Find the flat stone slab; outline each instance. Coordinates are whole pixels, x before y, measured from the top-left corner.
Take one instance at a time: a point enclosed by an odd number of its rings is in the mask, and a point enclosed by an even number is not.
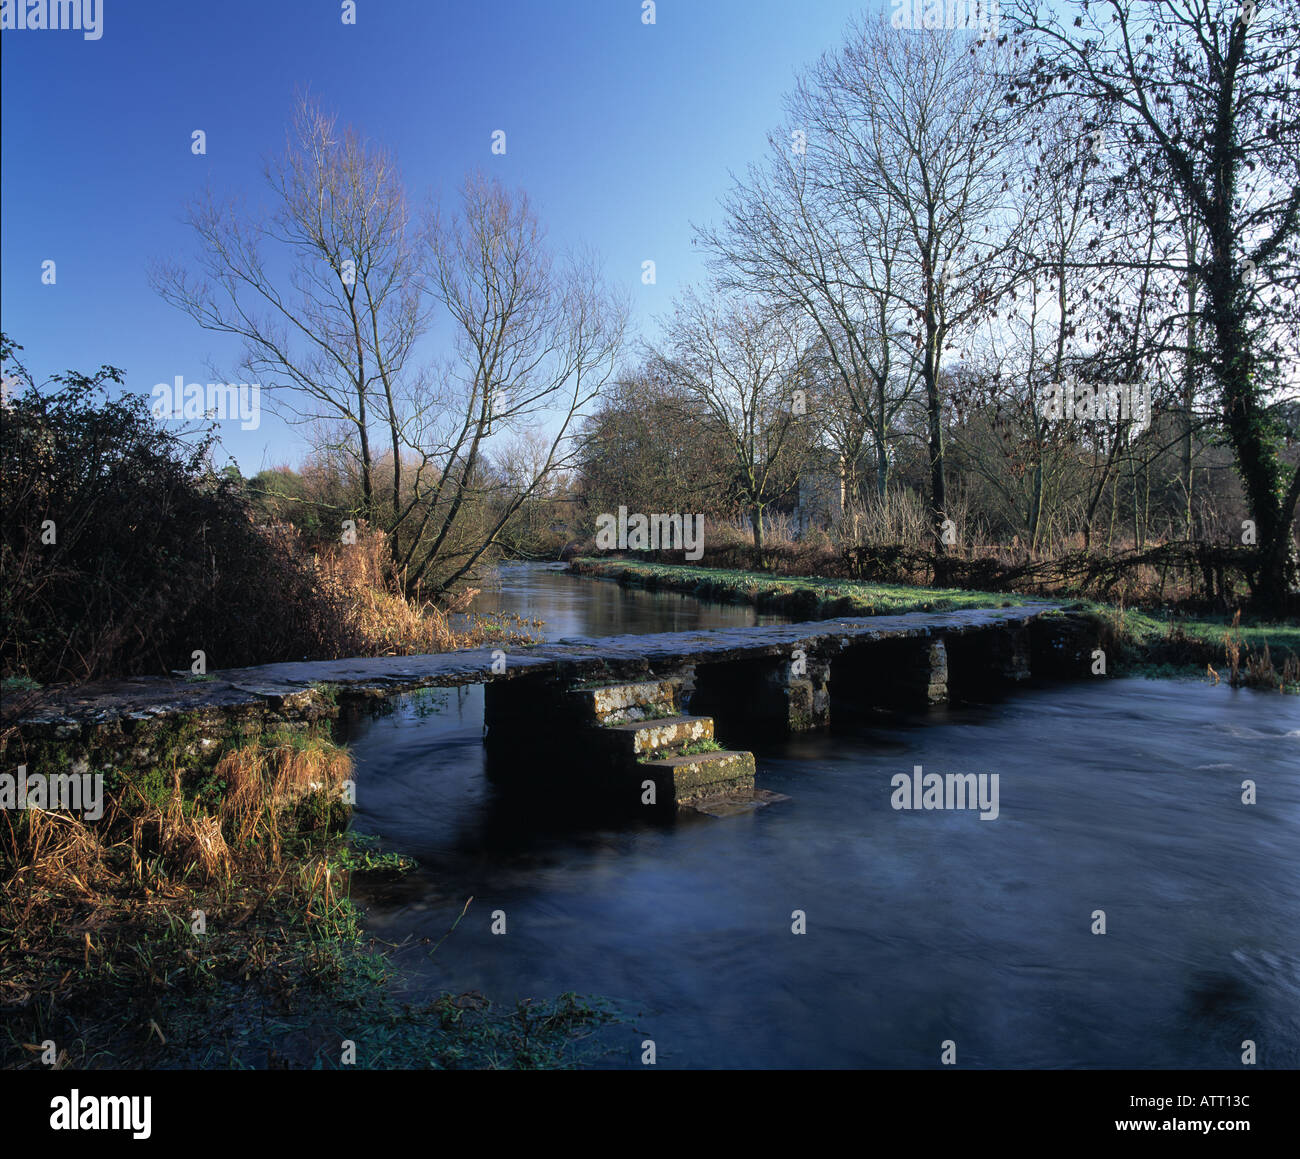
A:
[[[679,805],[695,799],[741,790],[754,790],[755,760],[753,753],[733,750],[720,750],[688,755],[676,755],[640,763],[639,767],[655,780],[659,793],[671,796]]]
[[[671,708],[675,705],[680,680],[655,680],[622,682],[586,688],[571,689],[568,694],[584,706],[585,714],[602,723],[623,723],[647,719],[647,713],[657,708]]]
[[[144,720],[189,713],[231,715],[273,707],[294,708],[318,698],[320,686],[331,685],[339,696],[379,699],[429,686],[447,687],[562,673],[576,680],[607,674],[618,680],[651,668],[789,656],[796,646],[825,657],[874,641],[958,634],[1022,626],[1060,604],[1040,603],[1014,607],[848,618],[688,632],[583,638],[504,649],[484,648],[423,655],[280,663],[241,669],[216,670],[201,680],[149,677],[42,690],[32,694],[6,694],[0,717],[7,726],[70,740],[86,730],[130,718]],[[504,650],[504,672],[497,661]]]
[[[631,751],[637,755],[666,749],[675,745],[686,745],[696,741],[714,739],[714,722],[712,717],[684,715],[603,726],[600,733],[607,737],[617,738],[624,744],[630,743]]]

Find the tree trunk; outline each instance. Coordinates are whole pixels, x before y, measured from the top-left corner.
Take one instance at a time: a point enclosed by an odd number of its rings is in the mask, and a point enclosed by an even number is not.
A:
[[[946,553],[942,524],[946,521],[946,486],[941,405],[938,379],[939,369],[938,364],[941,336],[933,323],[927,323],[927,349],[922,370],[922,374],[926,397],[928,425],[928,440],[931,492],[931,514],[936,556],[941,557]]]
[[[358,389],[358,417],[357,422],[362,468],[362,517],[370,521],[373,515],[373,469],[367,422],[365,389]]]
[[[1043,502],[1044,476],[1041,447],[1038,450],[1034,468],[1030,507],[1027,522],[1028,541],[1027,546],[1030,555],[1036,549],[1041,521]]]
[[[1280,614],[1286,606],[1291,577],[1289,564],[1291,535],[1290,523],[1295,507],[1293,499],[1288,509],[1282,493],[1282,467],[1278,456],[1276,431],[1264,409],[1256,379],[1257,368],[1238,293],[1237,278],[1231,271],[1227,246],[1217,246],[1215,268],[1207,288],[1218,350],[1223,353],[1216,366],[1225,423],[1254,523],[1260,558],[1260,573],[1255,595],[1263,610]]]
[[[1187,340],[1188,348],[1184,365],[1184,378],[1181,404],[1183,425],[1181,445],[1181,464],[1185,496],[1184,524],[1187,541],[1194,539],[1193,514],[1193,419],[1196,361],[1198,336],[1197,329],[1197,287],[1195,274],[1189,274],[1187,298],[1188,302],[1188,325]],[[1194,244],[1191,248],[1191,260],[1195,262],[1195,249]]]

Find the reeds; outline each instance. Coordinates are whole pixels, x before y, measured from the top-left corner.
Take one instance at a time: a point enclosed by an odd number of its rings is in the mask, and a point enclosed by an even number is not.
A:
[[[517,616],[469,617],[466,625],[456,628],[452,617],[465,613],[480,589],[467,588],[442,601],[442,606],[406,596],[388,576],[386,534],[361,524],[357,527],[355,544],[331,544],[318,549],[311,559],[318,576],[318,594],[323,605],[333,610],[333,622],[317,621],[313,632],[318,641],[314,650],[324,658],[432,653],[479,646],[489,641],[530,642],[529,625]]]
[[[1242,638],[1240,621],[1241,613],[1239,609],[1235,614],[1231,626],[1224,633],[1224,650],[1229,673],[1229,684],[1234,687],[1275,688],[1280,691],[1300,685],[1300,658],[1289,652],[1278,667],[1273,660],[1268,642],[1264,642],[1261,650],[1256,651]],[[1219,676],[1210,669],[1216,684]]]

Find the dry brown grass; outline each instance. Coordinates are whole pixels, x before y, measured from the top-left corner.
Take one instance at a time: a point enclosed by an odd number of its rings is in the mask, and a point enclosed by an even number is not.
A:
[[[1279,668],[1273,661],[1268,642],[1264,642],[1261,651],[1255,651],[1241,638],[1240,611],[1235,612],[1231,627],[1224,634],[1225,657],[1229,670],[1229,683],[1234,687],[1275,688],[1280,690],[1300,684],[1300,659],[1294,654],[1288,654]],[[1217,684],[1219,674],[1209,670]]]
[[[925,511],[915,498],[895,497],[866,510],[850,510],[830,530],[810,529],[795,539],[788,519],[776,515],[766,526],[764,550],[759,560],[749,533],[734,521],[706,520],[703,558],[690,566],[726,570],[748,570],[789,577],[813,576],[922,587],[935,586],[1056,598],[1089,598],[1108,603],[1123,601],[1134,607],[1212,608],[1227,611],[1247,600],[1253,557],[1248,549],[1235,546],[1156,541],[1139,545],[1122,540],[1085,549],[1081,535],[1058,538],[1052,549],[1031,551],[1018,540],[1004,544],[965,540],[937,557],[916,521]],[[681,551],[633,553],[632,557],[665,564],[682,564]],[[575,552],[579,556],[601,554],[590,539]],[[969,526],[959,504],[952,519],[959,528]]]
[[[27,809],[18,817],[6,810],[0,823],[0,860],[9,874],[4,889],[8,900],[39,893],[87,898],[120,881],[157,893],[192,877],[209,883],[229,881],[233,874],[279,865],[282,837],[294,827],[285,823],[309,797],[321,802],[337,801],[353,767],[348,751],[310,738],[292,736],[239,747],[222,756],[213,775],[226,786],[214,813],[204,810],[183,793],[180,768],[174,768],[171,792],[161,804],[149,800],[134,784],[127,783],[125,798],[108,800],[103,820],[92,825],[74,815]],[[298,820],[298,827],[316,827],[310,810]]]
[[[466,629],[453,628],[452,617],[467,610],[479,589],[465,589],[438,605],[406,597],[388,577],[387,562],[388,550],[386,533],[358,524],[356,544],[329,544],[318,549],[312,557],[327,604],[338,609],[338,621],[333,630],[336,645],[333,657],[424,654],[474,647],[496,638],[518,643],[528,641],[527,625],[517,619],[489,623],[475,618]]]
[[[1229,670],[1229,683],[1236,689],[1276,689],[1282,691],[1300,684],[1300,657],[1288,653],[1280,668],[1275,664],[1267,640],[1259,652],[1251,649],[1251,645],[1242,638],[1242,614],[1239,610],[1232,618],[1232,626],[1223,633],[1223,651]],[[1214,683],[1218,683],[1218,673],[1210,668]]]
[[[4,844],[15,847],[22,845],[31,882],[44,886],[64,888],[75,894],[84,895],[90,893],[90,883],[104,865],[104,848],[96,832],[75,816],[39,809],[28,809],[23,827],[25,831],[21,837],[17,834],[10,813],[5,815],[8,831]]]
[[[218,799],[187,791],[184,770],[174,767],[169,790],[147,796],[135,779],[116,780],[99,821],[34,809],[0,814],[0,1031],[8,1019],[56,1022],[75,1008],[84,1017],[105,1009],[105,995],[148,1003],[169,992],[177,977],[217,970],[234,978],[300,963],[301,949],[287,955],[265,928],[244,925],[264,907],[314,923],[346,920],[339,883],[331,880],[323,838],[346,818],[334,808],[353,769],[350,755],[319,735],[283,734],[261,738],[224,754],[206,786],[224,787]],[[230,952],[220,957],[196,955],[188,917],[197,908],[232,939]],[[0,1033],[0,1051],[44,1038],[33,1029],[16,1040]]]
[[[281,814],[314,791],[336,798],[351,773],[352,761],[347,751],[330,746],[302,745],[286,741],[275,744],[243,747],[224,754],[213,775],[227,784],[220,811],[221,824],[235,842],[245,842],[254,837],[263,838],[277,857]]]
[[[180,768],[174,768],[171,793],[161,805],[147,799],[137,787],[128,786],[129,800],[109,801],[104,825],[91,825],[73,815],[32,809],[18,822],[7,812],[0,833],[0,853],[13,869],[9,890],[42,890],[79,897],[91,896],[119,878],[109,867],[110,861],[129,868],[129,879],[156,892],[192,877],[206,883],[228,882],[237,868],[248,869],[250,860],[279,865],[284,818],[314,792],[334,801],[351,773],[351,758],[344,749],[286,738],[280,742],[249,745],[224,754],[213,775],[227,786],[215,813],[196,808],[182,790]],[[121,834],[115,844],[107,844],[113,832]]]
[[[451,627],[450,614],[465,607],[477,592],[474,588],[462,593],[455,606],[444,612],[428,604],[421,606],[399,595],[373,587],[351,589],[349,610],[354,630],[366,641],[367,653],[377,655],[404,655],[444,651],[473,646],[473,632],[457,632]]]

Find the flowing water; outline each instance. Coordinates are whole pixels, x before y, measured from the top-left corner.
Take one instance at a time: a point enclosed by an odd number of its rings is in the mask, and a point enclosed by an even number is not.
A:
[[[355,826],[421,862],[413,875],[356,889],[371,932],[388,941],[416,940],[394,956],[412,996],[477,990],[499,1002],[571,991],[611,998],[625,1014],[599,1065],[641,1067],[641,1041],[654,1039],[659,1067],[937,1067],[943,1042],[954,1041],[961,1067],[1240,1067],[1243,1039],[1256,1042],[1259,1067],[1300,1067],[1300,702],[1290,697],[1176,681],[1130,678],[1035,686],[990,702],[912,715],[837,717],[831,730],[757,750],[758,784],[792,799],[740,817],[592,830],[519,815],[483,778],[482,688],[441,690],[402,700],[390,715],[354,724],[349,738],[359,771]],[[548,638],[716,627],[758,622],[752,608],[716,606],[530,566],[504,569],[501,589],[478,600],[546,619]],[[975,811],[895,811],[890,778],[917,765],[934,772],[999,774],[999,817],[983,821]],[[417,940],[444,935],[472,895],[469,913],[433,956]],[[492,911],[506,911],[507,933],[491,933]],[[1255,782],[1258,803],[1242,804],[1244,780]],[[806,933],[793,934],[794,910],[805,913]],[[1092,932],[1103,910],[1106,933]]]

